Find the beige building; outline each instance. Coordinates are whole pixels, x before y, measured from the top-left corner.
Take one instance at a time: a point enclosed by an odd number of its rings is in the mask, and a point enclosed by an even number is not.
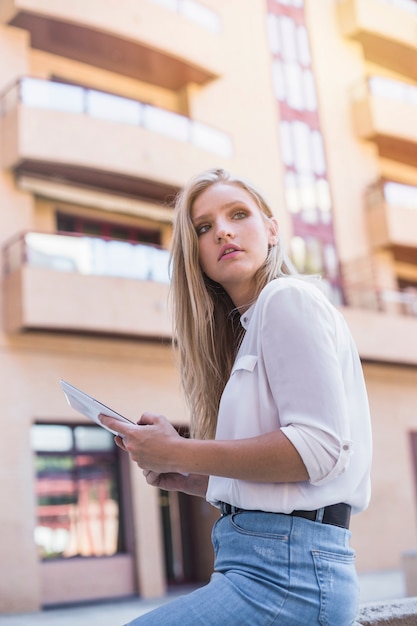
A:
[[[369,392],[374,428],[373,498],[369,509],[352,522],[359,571],[399,569],[405,552],[416,548],[417,398],[417,2],[409,0],[71,0],[0,0],[0,241],[2,256],[0,340],[2,437],[0,441],[0,613],[31,611],[56,604],[139,594],[144,597],[163,595],[168,585],[206,581],[211,567],[210,527],[217,514],[203,501],[151,489],[103,430],[88,423],[67,405],[58,381],[65,378],[132,419],[149,410],[167,415],[178,428],[187,429],[187,417],[170,343],[167,262],[174,195],[191,175],[208,167],[224,167],[249,178],[263,189],[275,210],[292,257],[301,270],[325,273],[331,298],[341,307],[359,347]]]

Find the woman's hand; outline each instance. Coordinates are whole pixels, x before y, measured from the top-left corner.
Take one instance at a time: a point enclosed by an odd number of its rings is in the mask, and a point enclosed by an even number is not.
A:
[[[116,444],[122,449],[128,452],[131,458],[142,469],[151,471],[155,474],[180,473],[182,469],[177,466],[175,460],[178,456],[176,451],[183,439],[164,416],[144,413],[136,425],[123,422],[112,417],[100,414],[101,423],[120,434],[115,439]]]
[[[142,470],[148,484],[169,491],[179,491],[196,496],[205,497],[207,489],[208,477],[200,475],[192,474],[188,475],[176,473],[168,473],[162,474],[154,472],[150,470]]]

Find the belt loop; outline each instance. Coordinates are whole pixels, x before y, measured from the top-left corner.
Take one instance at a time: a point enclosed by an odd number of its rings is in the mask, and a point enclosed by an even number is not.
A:
[[[315,521],[321,523],[323,522],[323,518],[325,510],[325,507],[320,507],[322,508],[317,509],[316,514]]]

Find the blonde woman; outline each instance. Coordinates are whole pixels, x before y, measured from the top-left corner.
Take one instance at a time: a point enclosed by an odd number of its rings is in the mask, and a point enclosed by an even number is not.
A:
[[[165,417],[149,413],[142,414],[137,426],[122,426],[105,416],[105,424],[122,432],[116,441],[142,469],[150,485],[202,496],[221,511],[212,533],[215,556],[215,570],[208,585],[132,621],[130,625],[195,626],[225,625],[346,626],[354,623],[358,600],[358,589],[349,529],[349,515],[366,509],[370,494],[371,431],[367,396],[359,357],[345,322],[314,282],[294,275],[283,258],[276,219],[261,194],[251,184],[222,170],[209,170],[192,179],[177,199],[171,260],[174,333],[184,391],[190,407],[192,438],[181,438]]]

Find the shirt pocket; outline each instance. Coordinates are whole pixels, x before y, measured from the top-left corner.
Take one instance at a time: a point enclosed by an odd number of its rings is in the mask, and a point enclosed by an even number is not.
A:
[[[232,370],[231,375],[240,370],[244,370],[246,371],[253,372],[255,368],[258,361],[258,356],[254,355],[247,354],[240,357],[236,360],[233,366]]]

